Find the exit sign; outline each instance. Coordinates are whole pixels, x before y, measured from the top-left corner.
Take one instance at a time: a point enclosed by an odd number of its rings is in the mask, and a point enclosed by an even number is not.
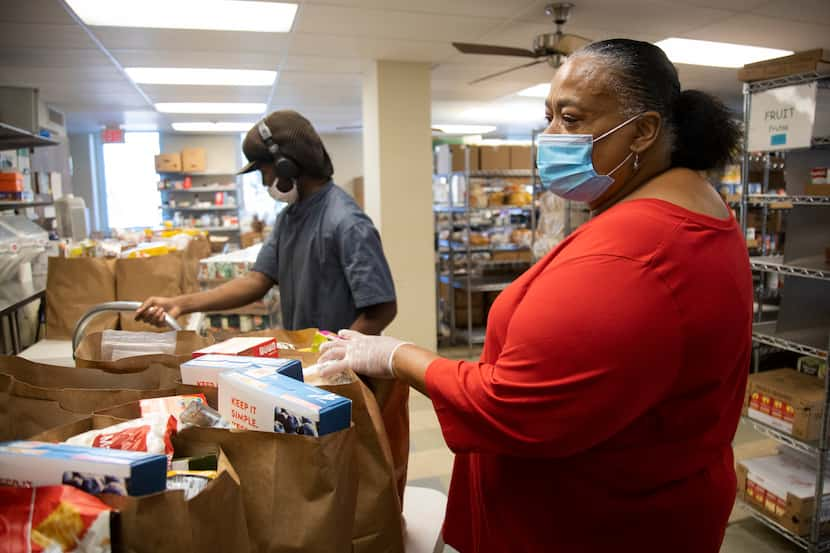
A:
[[[105,128],[101,134],[103,143],[124,143],[124,131],[119,128]]]

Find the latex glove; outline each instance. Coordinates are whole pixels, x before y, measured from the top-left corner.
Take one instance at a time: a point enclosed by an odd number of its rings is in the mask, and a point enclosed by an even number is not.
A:
[[[348,369],[366,376],[380,378],[395,378],[394,368],[392,364],[395,352],[402,346],[411,343],[385,336],[368,336],[355,331],[347,330],[341,330],[337,335],[341,338],[323,344],[320,349],[321,355],[319,360],[320,372],[322,376],[330,376],[344,371]]]

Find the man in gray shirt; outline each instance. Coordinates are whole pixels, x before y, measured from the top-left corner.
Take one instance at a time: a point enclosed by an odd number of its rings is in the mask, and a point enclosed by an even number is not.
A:
[[[295,111],[273,112],[252,128],[243,142],[243,151],[249,162],[239,173],[259,170],[271,197],[289,204],[277,217],[272,233],[264,244],[252,271],[212,290],[170,298],[149,297],[136,312],[136,319],[163,326],[165,312],[174,317],[194,312],[210,312],[238,308],[261,299],[275,284],[279,285],[284,327],[289,330],[314,327],[334,331],[347,328],[366,334],[380,334],[396,316],[397,304],[391,273],[383,252],[378,231],[352,198],[332,182],[333,166],[321,139],[308,120]],[[376,396],[391,447],[399,496],[405,487],[409,448],[408,385],[397,380],[375,380],[366,382]]]
[[[332,182],[333,166],[321,139],[309,122],[297,112],[285,110],[272,113],[250,130],[243,143],[243,150],[249,162],[239,173],[259,170],[271,196],[289,204],[277,217],[272,233],[263,245],[253,270],[245,276],[211,290],[171,298],[149,297],[136,313],[136,319],[162,325],[165,312],[174,317],[194,312],[234,309],[261,299],[275,284],[279,284],[284,328],[289,330],[313,327],[333,331],[348,328],[367,334],[379,334],[395,318],[397,307],[394,286],[390,270],[382,249],[379,234],[371,221],[349,195]]]

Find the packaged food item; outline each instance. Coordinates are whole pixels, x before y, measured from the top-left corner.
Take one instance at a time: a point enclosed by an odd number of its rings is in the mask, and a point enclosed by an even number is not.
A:
[[[178,424],[177,420],[174,416],[164,413],[154,413],[144,417],[101,429],[95,429],[70,438],[65,442],[71,445],[144,452],[166,455],[171,460],[173,455],[172,436],[176,431]]]
[[[112,493],[136,496],[164,491],[168,461],[165,455],[132,451],[128,451],[32,441],[0,442],[0,485],[27,487],[49,486],[64,484],[74,485],[90,493]]]
[[[811,441],[819,438],[824,409],[824,388],[823,381],[813,376],[800,373],[792,369],[780,369],[751,375],[748,382],[744,404],[744,414],[751,418],[802,440]]]
[[[219,411],[235,428],[274,432],[320,436],[348,428],[351,422],[351,400],[341,396],[274,372],[266,367],[236,371],[227,371],[219,374]]]
[[[182,395],[157,398],[141,399],[139,402],[139,406],[142,417],[159,414],[172,416],[178,421],[179,429],[182,427],[181,415],[187,408],[193,404],[197,404],[206,405],[207,400],[203,394],[193,394],[191,395]]]
[[[180,414],[180,422],[182,425],[191,426],[221,428],[228,428],[229,424],[221,415],[218,411],[203,403],[193,402]]]
[[[0,486],[0,518],[3,522],[0,526],[0,543],[3,551],[11,552],[54,553],[66,552],[89,553],[109,553],[111,549],[111,508],[96,497],[70,486],[56,485],[33,488],[20,488]]]
[[[209,354],[262,357],[278,357],[278,352],[277,343],[275,338],[261,337],[236,337],[201,349],[193,352],[192,356],[194,359]]]
[[[176,351],[177,332],[173,331],[161,333],[153,332],[142,332],[111,330],[106,330],[102,332],[101,345],[101,353],[104,361],[116,361],[123,358],[147,355],[175,355]]]
[[[216,471],[218,467],[218,458],[216,454],[209,454],[200,456],[186,457],[173,460],[170,467],[171,471]]]
[[[261,368],[270,370],[301,381],[302,377],[302,366],[299,361],[290,359],[271,357],[258,357],[229,355],[207,354],[181,364],[182,383],[190,385],[217,387],[219,374],[224,371],[231,370],[240,370]]]
[[[206,488],[208,484],[218,476],[218,472],[214,470],[203,471],[185,470],[170,470],[167,476],[167,490],[184,490],[185,500],[190,500]]]

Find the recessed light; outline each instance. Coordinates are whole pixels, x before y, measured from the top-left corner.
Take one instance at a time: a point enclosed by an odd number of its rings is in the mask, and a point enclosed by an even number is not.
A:
[[[522,90],[517,93],[520,96],[526,97],[541,98],[546,98],[549,94],[551,85],[548,81],[547,83],[541,83]]]
[[[775,49],[745,45],[680,38],[667,38],[654,44],[662,49],[673,63],[728,68],[740,68],[747,64],[785,56],[792,55],[793,51]]]
[[[175,122],[171,124],[175,131],[184,132],[245,132],[252,128],[255,123],[249,122]]]
[[[165,113],[194,114],[260,114],[264,112],[266,108],[266,103],[238,102],[165,102],[155,104],[156,109],[160,112]]]
[[[493,125],[474,125],[452,124],[437,124],[432,127],[446,134],[458,135],[465,134],[486,134],[495,131],[497,127]]]
[[[206,85],[249,86],[272,86],[278,72],[267,70],[228,69],[151,67],[131,67],[124,69],[133,81],[140,84]]]
[[[287,32],[291,31],[298,4],[266,1],[212,0],[66,0],[69,6],[86,25],[101,26],[232,31],[269,32]]]

